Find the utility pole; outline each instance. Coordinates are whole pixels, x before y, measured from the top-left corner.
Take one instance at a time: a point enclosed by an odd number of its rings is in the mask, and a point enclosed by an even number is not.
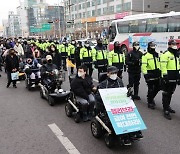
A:
[[[87,4],[88,0],[86,0],[86,9],[85,7],[86,11],[85,9],[86,14],[85,12],[86,16],[85,20],[86,28],[86,39],[88,36],[88,27],[87,16],[88,18],[87,11]]]
[[[60,15],[61,17],[60,8],[60,0],[58,2],[58,12],[59,20],[58,18],[59,22],[58,24],[59,26],[59,38],[61,38],[61,22]]]

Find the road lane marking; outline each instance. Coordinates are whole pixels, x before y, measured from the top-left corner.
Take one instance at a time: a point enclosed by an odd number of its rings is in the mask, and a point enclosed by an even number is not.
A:
[[[68,152],[70,154],[80,154],[80,153],[76,148],[67,137],[64,136],[64,134],[55,123],[48,125],[49,127],[59,140]]]
[[[93,81],[99,83],[99,81],[95,79],[93,79]]]

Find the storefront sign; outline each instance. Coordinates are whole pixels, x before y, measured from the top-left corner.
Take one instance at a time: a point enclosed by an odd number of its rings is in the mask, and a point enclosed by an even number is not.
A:
[[[115,19],[121,19],[125,17],[126,16],[130,15],[130,13],[128,12],[122,12],[124,13],[119,13],[115,15]]]
[[[96,21],[102,21],[107,20],[111,20],[115,19],[115,14],[112,15],[100,16],[96,18]]]

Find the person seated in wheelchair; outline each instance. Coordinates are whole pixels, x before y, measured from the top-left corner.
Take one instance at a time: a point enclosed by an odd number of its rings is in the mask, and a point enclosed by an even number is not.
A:
[[[72,91],[75,95],[78,102],[80,103],[82,111],[83,120],[84,122],[92,119],[93,113],[94,108],[95,100],[93,93],[94,90],[96,90],[96,88],[93,84],[92,79],[87,73],[87,66],[83,65],[78,68],[78,73],[74,79],[72,81],[70,85]]]
[[[27,76],[30,80],[35,80],[33,81],[37,80],[39,82],[41,79],[40,68],[41,66],[36,59],[32,58],[28,58],[26,62],[25,67],[24,69]],[[35,87],[35,84],[33,84],[32,87]]]
[[[111,66],[107,68],[107,79],[106,79],[99,84],[98,89],[115,88],[124,87],[124,85],[122,79],[118,77],[118,70],[115,66]],[[112,128],[112,126],[109,119],[105,108],[99,92],[97,89],[97,92],[95,96],[96,102],[96,114],[101,116],[102,114],[103,116],[103,118],[106,119],[108,118],[108,127],[110,124]],[[130,137],[134,139],[139,139],[143,138],[141,131],[137,131],[139,132],[135,132],[121,135],[124,141],[124,145],[131,145],[131,142]]]
[[[57,66],[56,65],[52,63],[52,57],[51,55],[47,55],[46,58],[46,60],[43,60],[43,64],[40,70],[41,74],[41,80],[42,84],[46,86],[50,93],[53,93],[56,87],[56,84],[54,80],[54,75],[53,71],[56,70],[57,70]]]

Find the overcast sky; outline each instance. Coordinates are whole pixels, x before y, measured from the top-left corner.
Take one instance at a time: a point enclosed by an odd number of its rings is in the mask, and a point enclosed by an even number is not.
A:
[[[1,0],[0,9],[0,26],[1,24],[3,19],[7,19],[8,17],[8,12],[11,11],[16,11],[16,7],[18,7],[20,3],[19,2],[20,0]],[[58,4],[58,1],[60,0],[46,0],[47,3],[52,4]],[[24,0],[21,0],[22,1]]]

